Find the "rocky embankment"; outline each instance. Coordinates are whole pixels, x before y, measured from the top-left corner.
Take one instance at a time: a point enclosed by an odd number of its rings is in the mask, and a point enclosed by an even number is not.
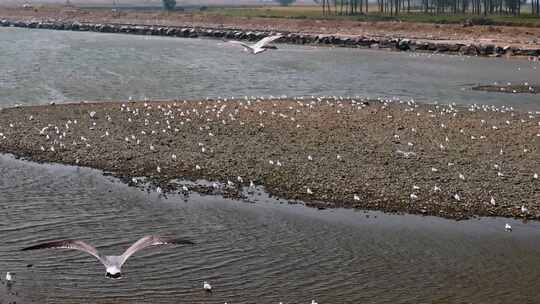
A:
[[[308,45],[319,45],[384,49],[403,51],[432,52],[437,53],[495,57],[504,56],[514,56],[527,57],[533,60],[540,60],[540,48],[523,48],[490,44],[469,44],[458,41],[418,40],[413,39],[360,36],[349,36],[318,34],[312,34],[288,32],[280,32],[284,35],[278,42],[284,43]],[[222,29],[198,27],[156,26],[128,24],[100,23],[84,23],[68,21],[45,21],[11,20],[4,19],[0,21],[0,26],[42,29],[97,32],[106,33],[117,33],[192,38],[204,37],[209,38],[257,41],[273,33],[266,31],[250,31],[235,29]]]

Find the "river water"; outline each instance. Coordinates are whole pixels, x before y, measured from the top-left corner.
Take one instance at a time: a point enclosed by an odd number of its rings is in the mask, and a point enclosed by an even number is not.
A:
[[[2,240],[0,251],[0,270],[16,272],[16,281],[10,289],[18,303],[225,303],[309,303],[312,298],[324,303],[532,303],[540,284],[537,279],[540,274],[540,224],[493,218],[460,222],[430,217],[395,215],[349,210],[318,210],[296,205],[281,204],[256,197],[256,203],[230,201],[218,197],[191,195],[187,200],[182,196],[163,197],[131,188],[95,170],[55,165],[42,165],[20,161],[3,155],[0,159],[0,233]],[[105,253],[118,254],[143,234],[164,232],[193,238],[198,244],[190,247],[172,247],[143,251],[130,258],[124,268],[124,277],[116,282],[105,277],[104,268],[91,256],[70,250],[18,251],[23,247],[47,240],[62,238],[80,238],[94,245]],[[208,295],[201,289],[204,279],[212,283],[215,291]],[[515,231],[510,233],[503,230],[505,222],[511,223]]]
[[[540,223],[526,223],[502,218],[486,218],[459,222],[437,218],[347,210],[318,210],[267,199],[263,194],[253,196],[254,203],[238,202],[214,196],[171,196],[167,198],[132,188],[95,170],[68,166],[35,164],[4,155],[0,159],[0,274],[15,272],[15,282],[9,287],[0,284],[0,300],[21,303],[193,303],[310,303],[311,299],[326,303],[535,303],[540,284]],[[512,96],[462,90],[472,82],[521,81],[540,79],[536,65],[523,61],[433,56],[359,50],[281,46],[279,50],[255,57],[218,45],[217,41],[0,28],[0,104],[5,107],[16,103],[37,104],[52,101],[119,99],[133,97],[185,98],[220,95],[224,96],[259,95],[362,94],[407,96],[427,100],[508,104],[528,108],[537,107],[538,100],[529,95]],[[164,247],[137,253],[124,265],[124,278],[115,282],[105,278],[103,267],[89,255],[70,250],[18,251],[24,247],[51,239],[81,238],[108,254],[118,254],[138,238],[149,233],[169,233],[192,238],[198,243],[194,246]],[[211,282],[215,290],[211,295],[202,290],[203,280]],[[504,223],[510,223],[515,230],[510,233],[504,231]]]
[[[404,53],[370,50],[280,45],[278,51],[268,52],[261,56],[248,56],[235,46],[226,45],[219,40],[183,39],[163,37],[4,28],[0,28],[0,105],[47,103],[51,101],[113,100],[133,98],[188,99],[205,97],[259,95],[289,96],[312,95],[357,95],[377,97],[398,97],[428,102],[485,103],[500,105],[510,104],[525,109],[540,109],[540,96],[530,94],[516,95],[471,91],[471,87],[478,84],[535,83],[540,84],[540,64],[523,60],[513,60]]]

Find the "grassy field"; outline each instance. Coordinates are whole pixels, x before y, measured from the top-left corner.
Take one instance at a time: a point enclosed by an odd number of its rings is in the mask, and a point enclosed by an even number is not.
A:
[[[377,12],[377,6],[372,4],[369,8],[369,14],[353,16],[322,15],[321,7],[317,6],[293,6],[287,7],[275,6],[253,7],[229,7],[211,8],[204,12],[200,12],[200,14],[208,14],[221,15],[233,17],[242,17],[251,18],[256,17],[271,18],[310,19],[342,19],[358,21],[404,21],[413,22],[436,23],[442,24],[451,23],[461,23],[470,18],[475,24],[496,25],[519,25],[540,27],[540,17],[524,13],[520,16],[489,16],[485,17],[481,16],[465,15],[435,15],[418,12],[409,13],[409,14],[404,13],[398,16],[391,16]],[[527,11],[526,7],[523,11]]]

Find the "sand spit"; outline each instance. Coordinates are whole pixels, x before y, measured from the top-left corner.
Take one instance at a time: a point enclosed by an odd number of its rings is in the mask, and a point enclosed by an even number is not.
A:
[[[183,192],[182,185],[169,182],[174,179],[203,180],[220,182],[208,187],[190,187],[189,191],[219,193],[228,196],[241,197],[240,187],[263,186],[270,194],[292,201],[304,201],[308,205],[321,208],[342,207],[425,214],[460,219],[476,216],[505,216],[540,219],[540,112],[519,112],[512,109],[487,106],[420,105],[410,101],[315,97],[267,100],[251,98],[193,101],[89,103],[9,108],[0,111],[0,151],[36,161],[80,165],[104,170],[134,185],[138,184],[136,177],[147,176],[155,190]]]

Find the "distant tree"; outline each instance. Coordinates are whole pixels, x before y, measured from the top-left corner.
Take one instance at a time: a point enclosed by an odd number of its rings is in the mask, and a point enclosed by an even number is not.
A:
[[[174,11],[176,7],[176,0],[162,0],[163,9],[167,11]]]
[[[274,1],[279,3],[279,4],[283,6],[287,6],[295,2],[297,0],[274,0]]]

